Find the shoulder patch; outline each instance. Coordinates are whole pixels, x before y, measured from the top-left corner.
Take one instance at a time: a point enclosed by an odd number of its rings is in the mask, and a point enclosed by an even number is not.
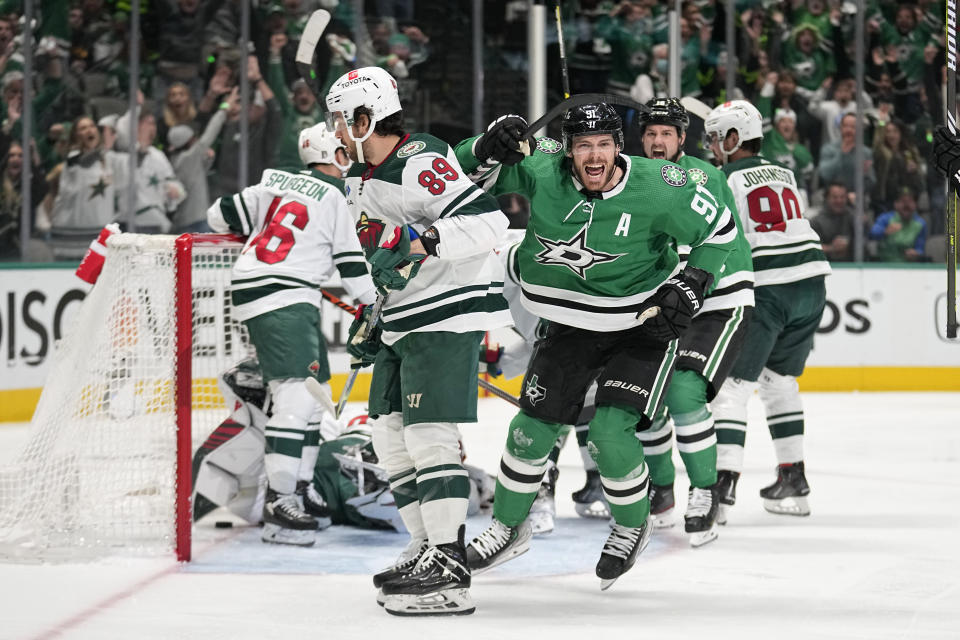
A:
[[[694,167],[686,170],[686,172],[690,178],[690,179],[701,186],[705,186],[707,184],[708,178],[707,174],[703,170]]]
[[[555,154],[562,150],[562,145],[555,139],[548,137],[537,138],[536,149],[547,154]]]
[[[425,142],[417,140],[411,141],[404,145],[397,151],[396,156],[399,158],[406,158],[414,155],[424,150],[427,146]]]
[[[687,182],[687,173],[681,167],[674,165],[664,165],[661,169],[661,175],[664,181],[669,185],[675,187],[683,187]]]

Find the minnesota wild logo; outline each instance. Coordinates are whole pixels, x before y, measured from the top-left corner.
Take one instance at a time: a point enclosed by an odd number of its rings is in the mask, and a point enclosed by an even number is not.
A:
[[[707,182],[708,178],[706,173],[702,170],[698,168],[692,168],[685,170],[690,179],[700,186],[705,186]]]
[[[546,265],[561,265],[567,267],[581,278],[586,279],[585,271],[594,265],[613,261],[626,254],[611,254],[594,250],[586,246],[587,225],[583,226],[577,234],[567,241],[559,240],[553,240],[536,235],[537,239],[545,249],[535,256],[536,262]]]
[[[664,181],[669,185],[675,187],[681,187],[687,183],[687,173],[681,168],[675,165],[668,165],[663,166],[661,170],[661,175]]]
[[[536,148],[540,151],[547,154],[554,154],[559,152],[562,148],[561,144],[555,139],[548,137],[542,137],[537,139]]]
[[[399,149],[396,154],[398,158],[405,158],[420,152],[426,147],[426,143],[422,141],[411,141]]]
[[[385,226],[383,221],[375,219],[370,219],[365,212],[362,212],[356,226],[356,231],[361,245],[366,255],[369,256],[379,247],[379,241],[383,233]]]

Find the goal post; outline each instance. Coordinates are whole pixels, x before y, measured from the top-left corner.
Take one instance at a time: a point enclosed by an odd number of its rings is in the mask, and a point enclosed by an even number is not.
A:
[[[216,382],[223,371],[253,352],[243,325],[233,318],[230,300],[230,271],[243,245],[238,237],[217,234],[159,235],[118,234],[108,239],[103,272],[56,349],[24,448],[9,466],[0,468],[0,559],[69,560],[120,554],[155,555],[173,552],[179,561],[191,559],[191,462],[193,452],[228,414]]]

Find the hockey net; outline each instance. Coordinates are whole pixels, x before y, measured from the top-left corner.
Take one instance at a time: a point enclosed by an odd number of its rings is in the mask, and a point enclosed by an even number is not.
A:
[[[244,327],[232,319],[229,294],[230,270],[242,246],[234,237],[211,234],[164,236],[121,234],[110,237],[103,272],[83,303],[78,317],[60,342],[31,424],[27,445],[10,466],[0,470],[0,559],[72,560],[119,554],[152,555],[174,552],[179,560],[190,559],[190,467],[192,453],[228,414],[217,386],[218,374],[252,353]]]

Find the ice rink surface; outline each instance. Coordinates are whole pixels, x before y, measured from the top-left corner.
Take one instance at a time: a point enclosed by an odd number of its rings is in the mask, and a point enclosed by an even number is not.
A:
[[[478,612],[466,617],[418,619],[390,617],[376,605],[370,574],[392,561],[407,541],[404,535],[336,527],[323,531],[312,549],[261,545],[257,528],[195,528],[194,562],[179,567],[172,559],[114,559],[82,564],[0,564],[0,638],[249,638],[257,640],[405,638],[459,640],[726,638],[733,640],[802,638],[871,639],[960,638],[960,394],[804,394],[807,417],[807,474],[811,487],[811,517],[797,518],[766,513],[756,492],[774,479],[775,459],[758,400],[751,403],[745,470],[738,489],[738,502],[717,541],[697,550],[689,548],[679,520],[686,500],[686,481],[678,460],[677,526],[657,532],[633,569],[604,593],[592,571],[609,530],[605,522],[577,519],[569,495],[582,485],[583,473],[572,438],[560,459],[557,529],[549,536],[535,538],[529,554],[476,578],[472,591]],[[481,399],[481,423],[462,428],[469,462],[495,473],[513,408],[499,399]],[[27,436],[25,427],[0,425],[0,461],[12,455]],[[470,519],[467,535],[481,531],[490,515]]]

